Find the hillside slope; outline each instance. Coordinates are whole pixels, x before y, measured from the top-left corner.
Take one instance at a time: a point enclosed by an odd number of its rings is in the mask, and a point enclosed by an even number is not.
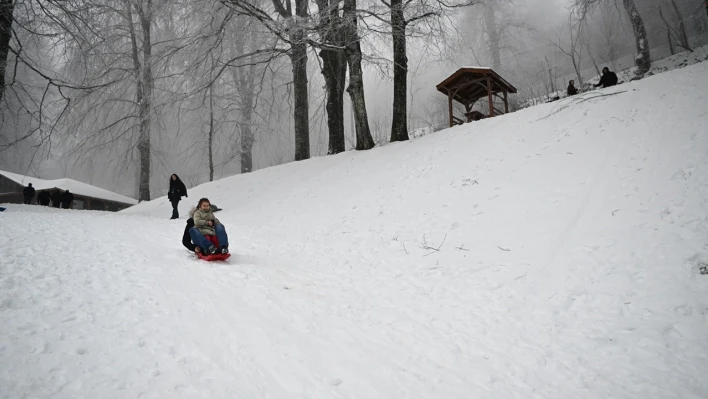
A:
[[[435,133],[413,141],[270,168],[195,187],[181,206],[182,220],[170,221],[170,205],[164,197],[115,214],[11,206],[0,215],[0,232],[0,397],[115,398],[636,398],[702,398],[708,396],[708,277],[698,272],[708,258],[708,93],[696,84],[708,78],[708,62],[606,90]],[[217,214],[229,231],[233,256],[228,264],[197,261],[180,244],[186,210],[204,195],[225,210]]]

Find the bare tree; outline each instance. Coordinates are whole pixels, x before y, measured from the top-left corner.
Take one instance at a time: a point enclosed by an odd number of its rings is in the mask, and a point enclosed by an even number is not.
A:
[[[501,68],[500,43],[500,34],[495,13],[496,2],[487,1],[483,5],[485,30],[487,34],[487,40],[492,60],[492,65],[494,70],[499,71]]]
[[[364,87],[362,65],[362,54],[359,34],[358,33],[358,20],[356,12],[357,4],[356,0],[344,0],[343,13],[343,17],[345,40],[346,47],[345,51],[349,72],[349,85],[347,89],[352,102],[355,122],[356,138],[356,150],[367,150],[373,148],[375,144],[370,131],[364,93]]]
[[[343,21],[343,17],[340,12],[340,6],[341,0],[317,0],[319,22],[317,28],[319,32],[321,42],[328,45],[320,50],[322,61],[321,71],[325,79],[326,91],[326,103],[327,119],[329,135],[328,154],[335,154],[345,151],[344,128],[344,102],[343,97],[346,75],[345,40],[345,33]]]
[[[94,36],[82,38],[75,47],[69,49],[70,56],[65,68],[75,77],[86,84],[102,84],[101,89],[82,93],[73,93],[70,110],[71,122],[64,129],[75,134],[67,138],[67,144],[74,148],[72,153],[79,158],[88,159],[98,151],[121,153],[128,163],[136,163],[139,170],[139,200],[151,200],[150,183],[152,163],[159,154],[154,146],[153,128],[160,121],[157,117],[168,98],[170,82],[177,75],[175,57],[184,46],[180,39],[185,31],[173,32],[174,27],[166,21],[174,17],[174,10],[169,2],[149,0],[93,0],[91,12],[85,17],[95,32]],[[155,81],[161,81],[157,87]]]
[[[578,80],[578,84],[581,88],[583,81],[581,72],[582,54],[582,43],[581,41],[583,33],[583,20],[578,21],[574,21],[571,13],[568,18],[568,27],[569,41],[567,49],[563,44],[562,38],[565,34],[564,30],[559,31],[557,42],[551,42],[557,49],[571,60]]]
[[[292,1],[272,0],[273,11],[276,15],[275,19],[271,14],[271,11],[245,0],[221,0],[239,13],[254,18],[263,24],[269,31],[288,44],[289,48],[287,52],[292,64],[293,81],[295,146],[295,161],[302,160],[310,158],[309,115],[307,64],[307,45],[313,42],[308,36],[307,22],[310,18],[307,0],[295,0],[295,9],[292,10]]]
[[[232,78],[237,91],[239,104],[238,107],[240,116],[238,125],[240,133],[239,153],[240,157],[240,167],[241,173],[248,173],[253,171],[253,157],[252,152],[255,139],[255,133],[253,130],[253,110],[255,106],[256,92],[256,76],[258,65],[255,55],[250,55],[246,62],[247,65],[239,68],[231,68]],[[241,34],[236,34],[233,40],[237,54],[242,54],[251,53],[256,50],[258,43],[257,37],[252,28],[251,21],[244,17],[240,17],[238,23],[246,30]]]
[[[139,135],[137,149],[139,153],[140,166],[139,201],[150,200],[150,166],[151,159],[150,130],[153,83],[152,66],[152,40],[151,36],[152,20],[152,0],[142,0],[133,2],[125,0],[126,9],[124,14],[127,20],[130,37],[135,78],[137,87],[136,92],[136,102],[139,109]],[[141,34],[141,47],[139,49],[133,19],[133,9],[137,15]],[[142,50],[142,59],[141,61],[138,50]]]
[[[372,16],[389,27],[393,46],[393,109],[390,142],[409,140],[407,121],[407,86],[408,64],[406,38],[409,29],[419,23],[443,17],[452,10],[476,4],[477,0],[421,0],[417,1],[407,0],[379,0],[384,7],[373,6],[365,11],[365,15]],[[438,31],[439,36],[443,33]]]
[[[0,101],[2,100],[5,89],[5,78],[8,55],[10,51],[10,42],[12,35],[12,28],[14,5],[14,0],[0,0]]]
[[[95,35],[85,16],[93,6],[57,0],[39,0],[9,1],[1,0],[0,5],[0,104],[3,115],[0,125],[0,152],[9,149],[25,141],[31,142],[32,159],[47,146],[46,154],[51,154],[51,144],[59,122],[65,117],[69,101],[68,92],[101,89],[106,83],[91,85],[73,80],[52,64],[53,60],[47,60],[46,53],[65,53],[65,48],[73,46],[84,37]]]
[[[637,8],[634,0],[621,0],[624,8],[630,19],[634,33],[637,56],[635,60],[637,67],[637,76],[643,76],[651,68],[651,60],[650,49],[647,32],[642,17]],[[579,20],[585,20],[588,16],[590,12],[603,3],[609,1],[620,1],[618,0],[574,0],[574,9],[579,15]]]
[[[671,54],[675,54],[673,44],[677,43],[679,47],[692,52],[693,51],[689,43],[688,36],[686,30],[684,19],[675,0],[671,0],[671,5],[675,14],[677,21],[674,25],[670,24],[664,15],[663,10],[664,3],[657,5],[659,16],[665,25],[667,34],[667,40],[670,48]]]

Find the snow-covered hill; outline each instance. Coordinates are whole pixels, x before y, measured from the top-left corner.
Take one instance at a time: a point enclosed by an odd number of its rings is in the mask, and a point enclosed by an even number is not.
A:
[[[435,133],[413,141],[270,168],[192,188],[181,206],[182,219],[171,221],[166,197],[115,214],[14,205],[0,215],[0,398],[595,398],[706,398],[708,392],[708,277],[698,271],[708,260],[708,93],[699,83],[708,79],[708,62],[616,87]],[[197,261],[180,244],[186,210],[204,195],[225,210],[217,215],[227,226],[234,255],[227,264]]]

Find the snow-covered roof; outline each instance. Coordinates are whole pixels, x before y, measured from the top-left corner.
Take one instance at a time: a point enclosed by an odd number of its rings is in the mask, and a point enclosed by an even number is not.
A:
[[[460,68],[477,69],[489,70],[492,68],[487,67],[475,66],[461,66]]]
[[[49,180],[45,180],[37,178],[4,171],[0,170],[0,174],[13,181],[24,186],[31,182],[36,191],[52,189],[57,189],[68,190],[74,194],[129,204],[136,204],[139,202],[132,198],[115,193],[111,191],[68,178]]]

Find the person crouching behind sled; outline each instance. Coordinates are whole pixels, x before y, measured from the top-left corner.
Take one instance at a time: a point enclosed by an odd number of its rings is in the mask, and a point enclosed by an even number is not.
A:
[[[200,248],[201,253],[205,255],[218,254],[228,254],[228,238],[224,226],[212,213],[210,201],[206,198],[200,199],[197,207],[191,216],[194,221],[194,226],[188,231],[193,243]],[[220,245],[219,250],[204,236],[213,236],[215,235]]]

